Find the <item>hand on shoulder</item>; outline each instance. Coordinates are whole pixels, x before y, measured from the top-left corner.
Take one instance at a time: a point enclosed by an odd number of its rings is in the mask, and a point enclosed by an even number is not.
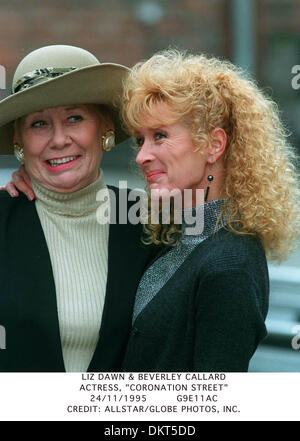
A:
[[[26,195],[28,199],[32,201],[36,198],[34,193],[32,187],[31,181],[26,171],[24,166],[22,164],[18,170],[12,173],[12,179],[4,186],[0,187],[0,190],[6,191],[12,197],[19,197],[19,190]]]

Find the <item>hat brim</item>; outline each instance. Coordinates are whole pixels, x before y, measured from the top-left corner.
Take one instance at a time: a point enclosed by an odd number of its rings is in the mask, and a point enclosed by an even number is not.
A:
[[[0,154],[5,155],[13,154],[13,145],[14,121],[22,116],[48,108],[66,105],[77,104],[101,104],[106,106],[110,111],[115,127],[116,143],[119,143],[129,138],[128,133],[123,129],[119,114],[123,82],[129,71],[127,67],[121,65],[110,63],[104,63],[102,64],[89,66],[75,70],[31,87],[9,96],[0,102]]]

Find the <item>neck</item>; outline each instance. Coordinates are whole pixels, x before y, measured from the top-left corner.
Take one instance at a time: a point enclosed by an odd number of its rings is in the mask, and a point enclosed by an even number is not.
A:
[[[100,203],[97,199],[97,194],[99,190],[106,188],[104,182],[102,170],[97,179],[91,184],[71,193],[63,193],[50,190],[41,185],[34,180],[32,180],[32,185],[37,198],[38,203],[43,205],[44,209],[63,216],[80,216],[88,214],[97,209]]]

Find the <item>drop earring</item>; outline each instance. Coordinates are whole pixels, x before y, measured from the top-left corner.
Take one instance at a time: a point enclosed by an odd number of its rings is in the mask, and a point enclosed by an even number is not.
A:
[[[213,176],[214,175],[210,174],[207,176],[208,184],[206,190],[204,201],[206,202],[207,201],[210,187],[209,185],[211,181],[212,183],[213,179]]]
[[[22,147],[17,143],[15,143],[14,146],[14,154],[18,161],[23,165],[25,161],[24,155],[24,151]]]
[[[102,138],[102,147],[103,151],[108,152],[115,146],[115,135],[114,131],[110,130],[108,130]]]

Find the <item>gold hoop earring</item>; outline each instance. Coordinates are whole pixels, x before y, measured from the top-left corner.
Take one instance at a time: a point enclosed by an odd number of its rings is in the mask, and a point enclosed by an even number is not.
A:
[[[115,135],[114,131],[110,130],[108,130],[102,138],[102,147],[103,151],[108,152],[115,146]]]
[[[25,161],[24,155],[24,151],[22,147],[17,143],[15,143],[14,146],[14,154],[18,161],[23,165]]]

